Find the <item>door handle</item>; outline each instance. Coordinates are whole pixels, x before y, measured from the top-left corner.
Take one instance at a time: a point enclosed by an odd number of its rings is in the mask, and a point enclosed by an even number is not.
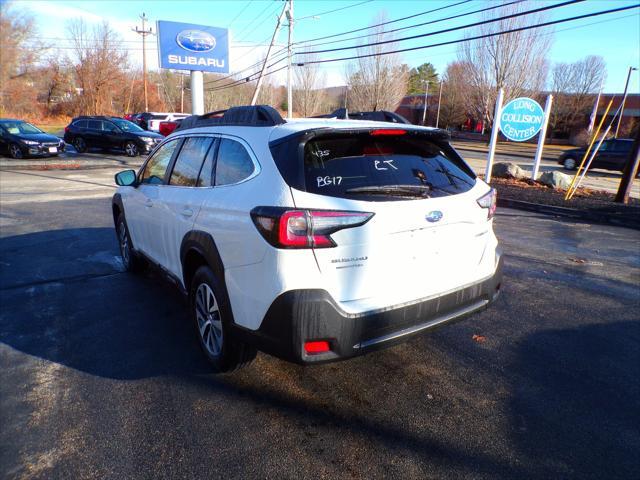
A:
[[[191,209],[187,208],[186,208],[181,211],[181,215],[185,216],[186,217],[190,217],[193,215],[193,211]]]
[[[153,206],[153,202],[151,200],[147,199],[144,204],[146,208],[147,207],[151,207]]]

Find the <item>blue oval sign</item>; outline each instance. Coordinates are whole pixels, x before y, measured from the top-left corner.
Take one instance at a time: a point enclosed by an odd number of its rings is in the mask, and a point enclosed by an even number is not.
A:
[[[425,217],[428,222],[434,223],[440,221],[443,217],[443,213],[440,211],[431,211]]]
[[[535,136],[541,130],[544,120],[544,113],[542,108],[535,100],[525,97],[521,97],[510,101],[503,108],[500,115],[500,129],[506,138],[513,141],[525,141]]]
[[[203,52],[208,52],[214,49],[216,45],[216,40],[212,35],[207,32],[199,30],[183,30],[176,36],[176,42],[184,49],[189,51],[202,53]]]

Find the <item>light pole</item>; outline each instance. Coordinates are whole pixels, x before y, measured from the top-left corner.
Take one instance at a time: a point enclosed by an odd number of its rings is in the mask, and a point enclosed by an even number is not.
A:
[[[427,112],[428,96],[429,82],[427,79],[426,81],[424,101],[424,105],[422,122],[423,126],[426,125],[426,116]]]
[[[629,67],[628,73],[625,85],[623,97],[620,112],[620,116],[619,116],[616,128],[614,135],[614,138],[617,138],[624,110],[624,108],[627,96],[627,92],[630,79],[631,72],[638,69],[635,67]]]

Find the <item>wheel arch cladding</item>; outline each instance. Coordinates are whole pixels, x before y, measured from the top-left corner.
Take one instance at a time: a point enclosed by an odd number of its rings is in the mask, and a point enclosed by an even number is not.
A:
[[[119,193],[115,193],[112,199],[112,211],[114,223],[117,229],[117,221],[120,214],[124,214],[124,210],[121,196]]]
[[[214,274],[223,287],[226,295],[226,288],[224,276],[224,266],[213,237],[208,233],[201,231],[195,230],[187,233],[183,238],[180,249],[180,257],[182,266],[183,282],[186,290],[188,291],[191,280],[197,269],[202,265],[207,265],[213,270]]]

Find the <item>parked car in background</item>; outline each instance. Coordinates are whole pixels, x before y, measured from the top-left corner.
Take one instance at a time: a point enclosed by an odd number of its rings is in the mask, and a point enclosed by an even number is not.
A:
[[[49,134],[43,131],[31,124],[21,120],[15,119],[0,119],[0,152],[7,154],[16,159],[23,158],[27,156],[55,156],[64,151],[65,147],[65,142],[54,135]]]
[[[64,137],[65,141],[72,144],[79,153],[86,152],[89,148],[96,147],[104,149],[122,149],[127,155],[132,157],[150,152],[164,138],[160,134],[143,130],[137,125],[120,117],[98,116],[81,116],[73,119],[71,123],[66,127]]]
[[[124,119],[129,121],[133,121],[134,117],[139,114],[135,113],[129,113],[124,115]]]
[[[190,114],[172,113],[150,112],[145,112],[137,115],[135,120],[138,125],[145,130],[159,132],[160,123],[164,121],[174,121],[179,119],[183,119],[191,115]]]
[[[634,140],[630,139],[610,139],[604,141],[598,151],[589,168],[599,168],[609,170],[623,171],[629,157],[633,144]],[[574,170],[578,167],[584,156],[587,148],[578,148],[564,151],[558,159],[558,164],[562,164],[566,170]]]
[[[117,192],[113,198],[112,211],[124,267],[131,272],[144,264],[143,258],[158,266],[188,295],[193,325],[203,351],[217,372],[230,371],[253,360],[257,349],[300,364],[316,364],[349,358],[391,345],[486,308],[498,295],[502,279],[502,256],[492,225],[497,201],[495,190],[481,180],[450,145],[448,134],[441,130],[410,125],[330,119],[284,119],[269,106],[247,106],[185,119],[178,130],[163,140],[139,171],[129,170],[116,174]]]

